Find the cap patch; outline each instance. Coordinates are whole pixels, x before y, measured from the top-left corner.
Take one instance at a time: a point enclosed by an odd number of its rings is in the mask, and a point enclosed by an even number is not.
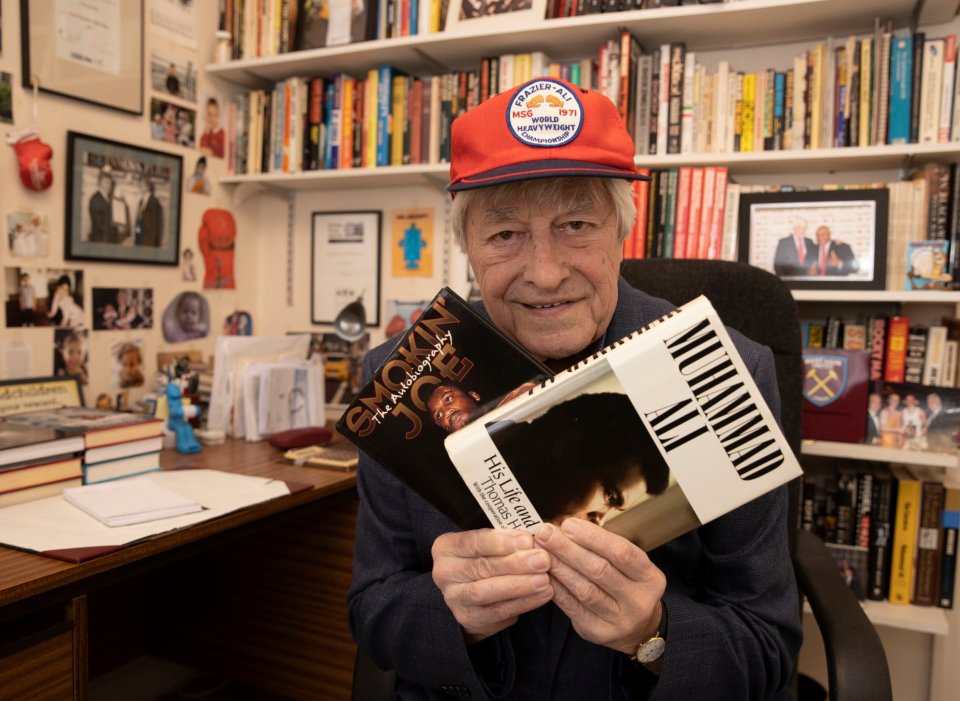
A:
[[[537,79],[520,87],[508,104],[506,118],[511,133],[517,140],[526,145],[540,147],[558,147],[569,143],[577,137],[583,124],[583,106],[577,94],[558,81],[550,79]]]

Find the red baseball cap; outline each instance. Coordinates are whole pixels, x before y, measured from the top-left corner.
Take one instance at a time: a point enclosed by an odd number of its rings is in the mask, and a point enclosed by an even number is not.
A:
[[[447,189],[453,192],[530,179],[566,176],[590,176],[619,178],[631,180],[649,180],[648,176],[638,173],[634,162],[635,148],[616,107],[603,93],[576,86],[554,77],[539,77],[491,98],[457,118],[452,125],[450,184]]]

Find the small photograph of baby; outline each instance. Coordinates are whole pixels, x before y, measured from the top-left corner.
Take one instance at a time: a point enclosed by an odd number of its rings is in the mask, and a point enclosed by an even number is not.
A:
[[[54,349],[53,358],[54,376],[76,376],[82,385],[87,385],[89,381],[87,366],[88,358],[88,337],[89,331],[85,329],[54,329]]]
[[[196,125],[196,114],[194,110],[161,100],[152,97],[150,110],[151,124],[151,137],[155,140],[191,148],[195,147]]]
[[[21,258],[31,258],[46,257],[49,252],[49,235],[48,224],[46,216],[31,212],[11,212],[7,214],[8,234],[8,245],[11,256]]]
[[[112,374],[112,386],[117,389],[140,387],[144,386],[143,353],[143,339],[135,339],[130,341],[123,341],[112,344],[110,355],[113,363]]]
[[[177,295],[164,311],[162,323],[164,337],[167,342],[178,342],[207,337],[210,327],[210,315],[209,306],[206,299],[200,293],[189,291]]]
[[[92,288],[93,308],[93,330],[122,330],[142,328],[154,328],[154,313],[153,290],[148,288]]]
[[[64,269],[5,267],[3,271],[6,296],[6,327],[31,326],[50,326],[76,328],[85,325],[83,305],[83,271]]]

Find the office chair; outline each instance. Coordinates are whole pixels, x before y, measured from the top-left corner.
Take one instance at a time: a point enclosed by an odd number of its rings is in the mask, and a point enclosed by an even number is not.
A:
[[[787,441],[796,454],[800,456],[801,422],[802,357],[799,319],[795,302],[788,288],[777,276],[746,264],[721,261],[654,259],[624,261],[620,274],[634,287],[679,305],[701,294],[707,296],[726,325],[739,331],[749,338],[770,348],[774,355],[781,405],[781,423]],[[809,602],[824,640],[831,701],[889,701],[892,697],[888,666],[880,639],[856,598],[839,577],[832,557],[821,539],[799,528],[800,481],[790,483],[790,547],[800,593],[800,607],[805,596]]]
[[[710,299],[724,323],[773,350],[781,402],[781,423],[790,446],[799,456],[801,435],[801,350],[799,321],[795,302],[785,284],[775,275],[747,265],[722,261],[653,259],[625,261],[620,273],[633,286],[679,305],[703,293]],[[806,595],[824,639],[831,701],[891,701],[892,695],[886,658],[879,636],[851,591],[842,583],[833,560],[822,541],[798,527],[800,480],[790,484],[790,547],[800,593],[799,607]],[[386,701],[394,697],[395,674],[379,670],[365,654],[358,651],[353,680],[353,701]],[[798,684],[795,673],[793,681],[795,696]]]

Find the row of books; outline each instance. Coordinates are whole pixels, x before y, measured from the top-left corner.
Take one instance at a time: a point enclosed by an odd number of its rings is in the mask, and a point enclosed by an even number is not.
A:
[[[368,0],[361,2],[350,0],[325,0],[321,2],[299,2],[295,0],[220,0],[219,29],[232,35],[232,59],[247,59],[371,40],[403,37],[441,32],[447,25],[448,6],[464,18],[483,17],[528,8],[505,2],[488,2],[484,0]],[[546,7],[546,19],[674,6],[731,2],[737,0],[549,0]]]
[[[819,42],[794,58],[791,69],[736,70],[728,60],[720,60],[711,72],[682,41],[645,51],[628,32],[601,48],[598,60],[599,87],[617,104],[636,141],[638,154],[725,153],[960,141],[960,110],[954,110],[956,89],[956,36],[930,37],[905,30],[893,31],[889,23],[877,23],[876,35]]]
[[[162,422],[149,416],[78,407],[70,407],[11,415],[0,418],[0,507],[60,494],[67,488],[117,479],[160,469],[159,455],[162,448]]]
[[[871,382],[914,383],[934,387],[959,387],[957,359],[960,354],[960,319],[942,316],[939,324],[920,324],[904,315],[879,315],[851,320],[836,316],[823,320],[804,321],[801,326],[802,340],[805,348],[843,349],[853,351],[867,351],[869,358],[868,378]]]
[[[940,476],[922,468],[895,465],[861,471],[843,466],[835,472],[805,475],[801,508],[801,527],[820,536],[831,550],[841,574],[859,598],[905,604],[953,608],[957,565],[957,537],[960,524],[960,486],[943,484]]]

